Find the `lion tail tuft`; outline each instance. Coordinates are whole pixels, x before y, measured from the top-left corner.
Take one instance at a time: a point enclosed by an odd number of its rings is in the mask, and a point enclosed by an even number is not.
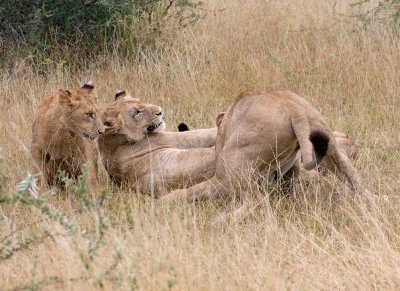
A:
[[[329,144],[330,138],[327,134],[320,130],[313,130],[310,134],[309,138],[312,144],[313,144],[314,150],[316,156],[317,164],[319,164],[327,153]]]

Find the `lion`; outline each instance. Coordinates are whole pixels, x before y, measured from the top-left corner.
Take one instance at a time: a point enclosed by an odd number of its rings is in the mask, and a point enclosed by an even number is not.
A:
[[[177,189],[161,198],[165,201],[184,200],[188,202],[192,202],[220,197],[228,197],[236,195],[246,194],[260,199],[261,194],[257,186],[253,187],[252,181],[257,181],[260,176],[266,176],[269,181],[274,181],[278,178],[288,174],[292,175],[296,173],[290,173],[299,161],[298,151],[301,153],[301,164],[304,169],[311,170],[315,168],[325,159],[327,168],[334,171],[339,178],[347,181],[352,189],[356,189],[362,184],[357,171],[353,166],[348,157],[339,147],[334,134],[323,120],[322,115],[303,98],[290,91],[275,91],[270,93],[256,92],[245,92],[239,95],[226,112],[219,115],[216,120],[218,131],[216,143],[216,154],[215,175],[210,179],[186,189]]]
[[[282,177],[281,186],[283,186],[283,189],[286,194],[292,192],[294,187],[300,184],[299,178],[301,169],[303,169],[301,162],[301,153],[302,152],[298,151],[296,160],[291,169],[289,169]],[[352,162],[357,158],[358,150],[354,141],[350,138],[348,134],[343,132],[337,131],[333,131],[334,136],[338,147]],[[329,157],[325,157],[318,165],[318,172],[324,175],[335,171],[335,166],[333,162]],[[190,130],[189,126],[183,122],[177,126],[179,132],[188,131]],[[225,114],[225,112],[222,112],[217,115],[216,122],[217,126],[219,126],[221,122],[222,118]]]
[[[96,183],[97,163],[97,139],[104,131],[104,127],[97,109],[94,103],[94,99],[96,95],[94,87],[91,83],[86,83],[81,87],[71,90],[67,90],[59,89],[57,94],[46,99],[40,104],[35,116],[32,128],[32,133],[31,156],[35,173],[39,174],[39,184],[42,185],[63,187],[63,184],[59,176],[61,171],[71,178],[77,178],[81,173],[81,167],[84,163],[91,162],[91,168],[89,171],[89,183],[88,187],[92,187]]]
[[[212,177],[215,172],[215,144],[217,133],[217,128],[196,130],[185,132],[168,132],[163,118],[162,107],[145,103],[140,100],[131,96],[126,91],[122,90],[117,92],[114,102],[107,106],[102,118],[105,128],[105,132],[99,139],[99,148],[103,163],[110,178],[115,184],[138,190],[141,193],[157,197],[170,190],[193,185]]]

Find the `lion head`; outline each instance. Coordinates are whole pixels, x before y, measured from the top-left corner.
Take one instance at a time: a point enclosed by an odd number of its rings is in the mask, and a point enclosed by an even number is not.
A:
[[[60,89],[58,92],[58,99],[60,104],[63,109],[65,126],[72,132],[83,138],[86,142],[91,142],[98,138],[100,134],[104,133],[104,127],[97,109],[93,101],[96,96],[94,86],[90,83],[88,83],[79,88],[71,90],[66,90]]]
[[[141,140],[149,133],[164,131],[166,130],[166,125],[163,120],[162,109],[160,106],[145,103],[138,99],[128,95],[124,90],[116,92],[115,101],[107,107],[102,117],[103,123],[106,129],[105,134],[121,134],[125,136],[129,142],[133,142]]]

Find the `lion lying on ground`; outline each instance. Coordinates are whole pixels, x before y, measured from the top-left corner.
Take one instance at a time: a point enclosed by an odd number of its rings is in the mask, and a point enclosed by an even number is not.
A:
[[[182,199],[190,202],[220,197],[245,194],[260,198],[258,187],[254,187],[252,181],[257,181],[260,176],[267,176],[268,181],[275,181],[277,177],[289,174],[298,161],[298,152],[301,152],[302,166],[307,170],[314,169],[324,158],[328,160],[326,167],[334,171],[341,180],[347,180],[352,188],[360,187],[360,179],[356,170],[352,165],[349,159],[338,147],[334,134],[324,122],[320,113],[316,110],[303,98],[289,91],[278,91],[269,93],[259,93],[247,92],[240,94],[225,114],[221,114],[217,118],[218,133],[216,143],[216,173],[212,178],[189,188],[176,190],[163,197],[165,201]]]
[[[89,188],[96,180],[95,174],[97,170],[97,145],[95,141],[104,131],[104,127],[101,121],[99,114],[93,101],[95,97],[94,86],[91,84],[86,84],[81,87],[73,90],[59,90],[57,95],[45,99],[40,105],[33,122],[32,131],[32,135],[31,156],[35,172],[40,174],[39,184],[43,185],[47,183],[50,186],[55,185],[62,186],[59,176],[59,171],[64,171],[70,177],[75,178],[81,174],[81,165],[90,161],[92,164],[92,168],[89,173]]]
[[[99,147],[103,162],[108,173],[113,182],[137,189],[142,193],[157,197],[163,192],[178,188],[190,186],[210,178],[214,175],[215,152],[214,148],[217,132],[216,128],[183,132],[165,132],[165,124],[163,120],[161,107],[144,103],[140,100],[127,95],[125,91],[119,91],[114,102],[107,107],[102,117],[106,130],[99,140]]]

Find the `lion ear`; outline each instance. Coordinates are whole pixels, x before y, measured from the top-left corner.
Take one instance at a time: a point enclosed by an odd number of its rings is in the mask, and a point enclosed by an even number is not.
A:
[[[71,92],[68,90],[59,89],[58,91],[58,95],[59,101],[61,104],[65,104],[71,106],[75,104],[76,102],[73,98]]]
[[[178,131],[181,132],[188,131],[190,130],[188,125],[184,123],[180,123],[178,126]]]
[[[121,113],[120,113],[116,116],[117,117],[113,116],[109,118],[106,118],[106,114],[103,114],[102,120],[104,125],[105,129],[111,129],[115,132],[117,132],[123,128],[124,124],[124,122]]]
[[[81,90],[86,91],[88,93],[92,93],[95,87],[94,86],[92,81],[90,81],[81,86]]]
[[[219,113],[216,119],[216,123],[217,127],[219,127],[225,114],[225,112],[220,112],[222,113]]]
[[[126,96],[127,94],[125,90],[118,90],[115,95],[115,101],[121,98]]]

